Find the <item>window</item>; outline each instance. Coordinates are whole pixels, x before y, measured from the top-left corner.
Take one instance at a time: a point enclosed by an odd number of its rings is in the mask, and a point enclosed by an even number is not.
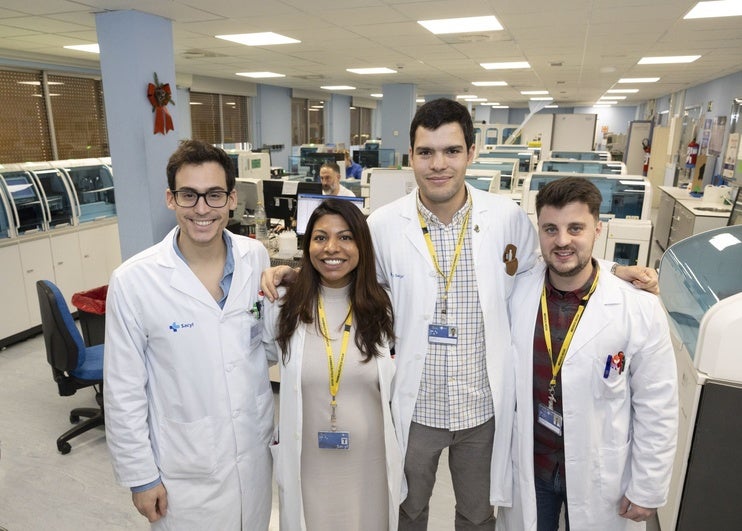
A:
[[[227,144],[248,142],[248,98],[244,96],[227,95],[197,92],[190,92],[190,101],[192,137],[212,144]]]
[[[96,78],[34,72],[2,70],[0,74],[0,100],[3,104],[0,108],[0,163],[13,163],[25,161],[37,161],[110,156],[101,81]]]
[[[0,99],[3,103],[0,107],[0,163],[11,163],[27,161],[53,160],[50,132],[42,86],[42,76],[40,72],[24,72],[0,71]]]
[[[298,98],[292,98],[292,145],[296,146],[308,143],[316,143],[320,144],[324,143],[324,101]]]
[[[362,145],[363,143],[371,138],[371,134],[372,114],[373,110],[369,108],[357,107],[351,107],[350,114],[351,123],[350,130],[350,139],[351,145]]]
[[[49,74],[47,80],[52,112],[54,119],[54,129],[58,159],[67,159],[109,156],[109,149],[101,80]]]

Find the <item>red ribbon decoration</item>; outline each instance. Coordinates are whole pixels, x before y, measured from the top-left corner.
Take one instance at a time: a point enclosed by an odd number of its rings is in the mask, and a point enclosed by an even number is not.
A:
[[[172,118],[166,107],[168,103],[176,104],[172,101],[171,90],[169,84],[160,84],[156,73],[154,73],[154,79],[155,83],[148,83],[147,98],[152,106],[152,110],[155,114],[154,134],[160,133],[165,134],[169,131],[174,129]]]

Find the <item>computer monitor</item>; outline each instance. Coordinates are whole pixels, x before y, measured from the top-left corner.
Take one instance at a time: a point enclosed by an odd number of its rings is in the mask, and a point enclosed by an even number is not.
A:
[[[315,182],[306,182],[279,180],[263,180],[263,188],[264,206],[268,218],[282,220],[285,227],[292,227],[297,215],[297,197],[299,193],[322,195],[322,189],[321,183]]]
[[[233,215],[235,219],[240,220],[247,209],[252,213],[256,209],[258,200],[262,197],[262,180],[250,178],[237,178],[235,182],[235,189],[237,193],[237,203]]]
[[[322,165],[328,162],[344,162],[345,158],[343,152],[321,152],[312,152],[302,156],[301,165],[308,167],[307,176],[311,176],[315,180],[319,180],[319,172]],[[344,171],[342,176],[340,177],[344,177]]]
[[[358,163],[365,168],[386,168],[394,166],[394,158],[395,154],[394,149],[388,148],[383,149],[369,150],[365,149],[358,152]]]
[[[307,194],[299,193],[297,197],[296,233],[300,236],[305,234],[308,222],[311,215],[318,206],[325,200],[329,198],[353,202],[362,212],[364,207],[364,197],[330,196],[319,194]]]

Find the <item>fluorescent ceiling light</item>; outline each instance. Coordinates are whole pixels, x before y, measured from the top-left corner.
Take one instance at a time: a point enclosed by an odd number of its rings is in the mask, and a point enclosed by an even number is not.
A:
[[[683,17],[684,19],[707,18],[738,16],[742,15],[742,3],[736,0],[728,0],[724,1],[705,1],[699,2]]]
[[[381,98],[383,97],[383,93],[373,93],[369,95],[372,97],[379,98]]]
[[[542,97],[538,96],[540,97],[533,97],[529,98],[531,102],[532,101],[550,101],[554,99],[553,97]]]
[[[614,105],[618,103],[617,101],[611,100],[604,100],[602,99],[597,103],[601,104],[610,105]]]
[[[217,35],[214,37],[248,46],[260,46],[295,43],[300,43],[301,41],[295,39],[271,32],[262,32],[260,33],[222,35]]]
[[[618,83],[651,83],[659,81],[660,77],[648,77],[646,78],[622,78],[618,80]]]
[[[611,107],[611,105],[607,103],[602,103],[598,104],[594,104],[593,107],[596,108],[607,108]]]
[[[552,105],[547,105],[543,108],[556,108],[560,107],[556,104],[550,104]]]
[[[511,69],[523,69],[530,68],[530,64],[526,61],[521,61],[519,62],[503,62],[483,63],[479,63],[483,68],[488,70]]]
[[[606,93],[611,94],[629,94],[638,93],[640,89],[610,89],[606,91]]]
[[[484,87],[491,86],[507,86],[507,82],[503,81],[476,81],[471,83],[473,84],[471,85]]]
[[[602,96],[598,99],[603,100],[624,100],[628,97],[626,96],[611,95],[609,96]]]
[[[469,95],[465,94],[463,95],[458,95],[457,94],[456,99],[461,99],[468,100],[473,99],[478,97],[475,95]]]
[[[701,57],[700,55],[689,55],[685,56],[672,56],[644,57],[639,60],[638,64],[642,65],[651,64],[670,64],[691,63],[695,61]]]
[[[398,71],[384,67],[379,67],[377,68],[350,68],[345,70],[352,73],[363,75],[380,74],[392,74]]]
[[[425,103],[425,99],[423,98],[416,98],[416,103]]]
[[[311,108],[309,108],[308,111],[311,112],[319,112],[319,109]]]
[[[96,42],[95,44],[91,44],[75,45],[64,46],[65,49],[69,49],[73,50],[99,54],[100,53],[99,46]]]
[[[484,105],[491,106],[500,106],[500,103],[498,102],[489,102]]]
[[[476,98],[470,98],[465,101],[474,102],[486,102],[487,100],[487,98],[478,98],[474,97]]]
[[[324,109],[324,105],[313,105],[309,107],[311,108],[314,109]]]
[[[357,88],[356,87],[345,85],[337,85],[333,86],[321,86],[320,88],[327,90],[354,90]]]
[[[531,91],[521,91],[520,94],[525,95],[544,95],[549,94],[549,92],[545,90],[535,90]]]
[[[201,102],[190,101],[189,104],[192,105],[203,105],[203,103]]]
[[[495,109],[507,109],[510,107],[506,105],[493,105],[492,108]]]
[[[273,72],[264,71],[260,72],[239,72],[235,75],[242,76],[252,78],[274,78],[287,77],[283,74],[275,73]]]
[[[421,25],[434,34],[468,33],[477,32],[502,30],[503,28],[499,21],[493,16],[482,16],[478,17],[472,17],[430,20],[416,21]]]

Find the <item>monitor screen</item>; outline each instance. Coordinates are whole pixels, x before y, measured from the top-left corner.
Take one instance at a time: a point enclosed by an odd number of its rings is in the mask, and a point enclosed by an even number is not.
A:
[[[268,218],[282,220],[286,227],[292,227],[297,215],[297,195],[301,193],[304,194],[313,194],[322,195],[322,189],[321,183],[278,180],[263,180],[263,193],[265,210]]]
[[[261,189],[262,181],[250,178],[237,178],[235,182],[235,189],[237,193],[237,202],[233,216],[237,221],[241,219],[246,210],[252,212],[256,209],[259,196]]]
[[[315,152],[311,153],[307,153],[304,157],[303,155],[301,161],[301,166],[306,166],[308,170],[306,175],[311,177],[317,181],[319,178],[319,171],[322,165],[328,162],[340,162],[345,160],[344,153],[339,152],[324,153]]]
[[[364,197],[329,196],[318,194],[306,194],[300,193],[297,197],[296,231],[297,235],[305,235],[307,225],[311,215],[317,207],[326,199],[330,198],[349,201],[353,203],[362,211],[364,207]]]

